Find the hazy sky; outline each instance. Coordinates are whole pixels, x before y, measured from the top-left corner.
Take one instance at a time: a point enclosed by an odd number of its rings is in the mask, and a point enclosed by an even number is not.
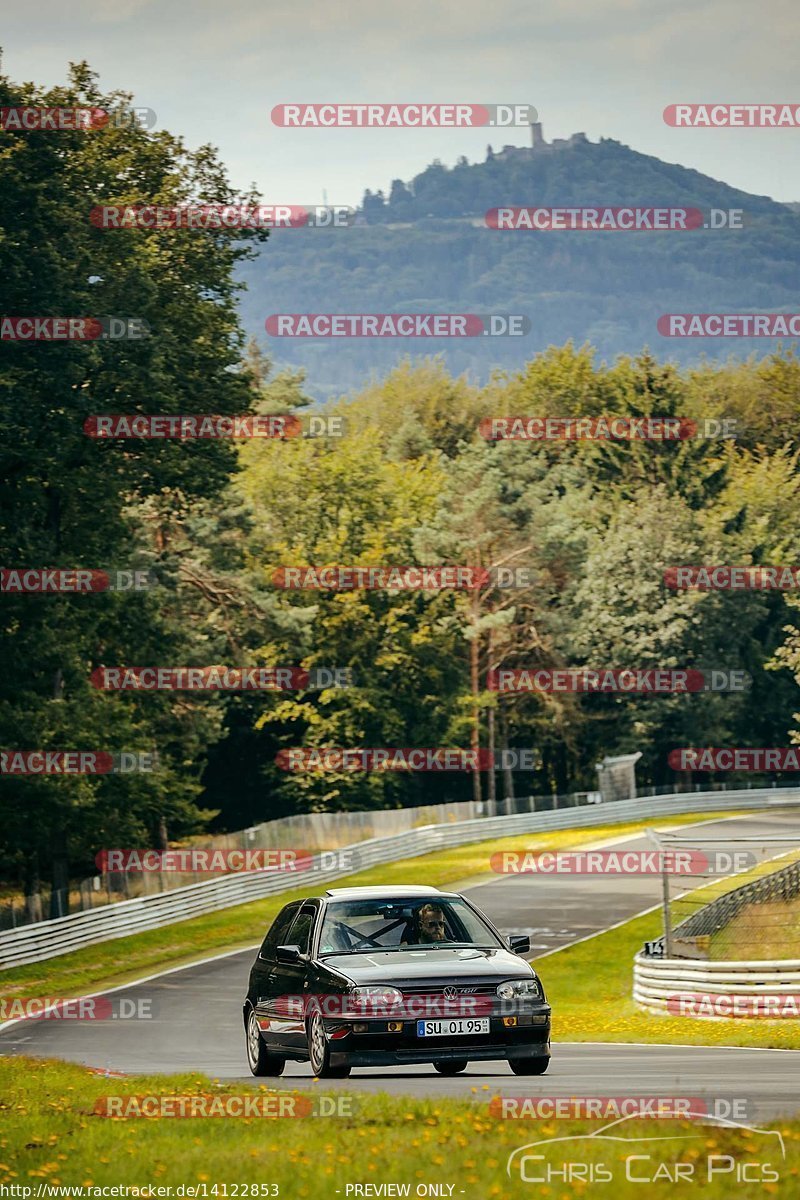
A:
[[[800,129],[671,129],[662,122],[662,108],[671,102],[799,102],[800,2],[793,0],[557,0],[543,5],[534,0],[368,0],[110,0],[36,0],[28,5],[6,5],[3,17],[4,70],[14,79],[53,84],[64,81],[68,60],[87,59],[106,88],[123,87],[158,114],[158,126],[183,135],[190,146],[209,141],[218,146],[236,185],[257,183],[267,203],[319,203],[324,188],[330,203],[359,203],[365,187],[386,188],[394,177],[409,179],[437,157],[450,166],[461,155],[482,161],[487,142],[525,144],[527,131],[447,130],[294,130],[272,127],[269,113],[275,103],[336,101],[527,103],[537,107],[547,140],[584,130],[592,141],[611,136],[640,151],[692,167],[752,192],[800,202]]]

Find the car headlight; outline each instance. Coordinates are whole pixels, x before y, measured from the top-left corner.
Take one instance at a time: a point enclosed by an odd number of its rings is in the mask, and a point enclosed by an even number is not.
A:
[[[356,986],[348,997],[351,1006],[360,1012],[369,1012],[382,1013],[395,1008],[403,1002],[403,993],[396,988],[384,985]]]
[[[499,984],[496,990],[499,997],[506,1000],[516,998],[530,998],[539,997],[541,993],[538,981],[535,979],[508,980]]]

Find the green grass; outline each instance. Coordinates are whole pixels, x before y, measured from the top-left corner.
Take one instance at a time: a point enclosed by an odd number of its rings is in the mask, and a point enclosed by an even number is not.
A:
[[[746,959],[763,960],[789,958],[800,959],[800,896],[788,901],[773,901],[751,906],[741,912],[721,930],[711,937],[711,957],[717,960],[738,961]]]
[[[97,944],[44,962],[9,968],[0,973],[0,989],[5,998],[80,995],[97,988],[128,982],[168,967],[179,966],[216,953],[244,948],[259,942],[279,909],[292,899],[315,893],[320,887],[310,872],[300,888],[263,900],[179,922],[163,928]],[[379,884],[426,884],[457,889],[491,876],[489,857],[498,850],[547,850],[574,847],[608,838],[637,833],[654,824],[654,820],[605,825],[581,830],[557,831],[546,834],[528,834],[471,844],[362,871],[337,881],[337,886]],[[720,814],[698,812],[667,817],[658,824],[672,827],[716,817]]]
[[[548,1197],[552,1200],[584,1195],[587,1185],[536,1185],[505,1175],[508,1154],[535,1140],[586,1135],[604,1122],[504,1120],[490,1113],[488,1090],[477,1090],[472,1100],[423,1099],[344,1093],[355,1109],[348,1116],[285,1118],[108,1119],[94,1114],[97,1102],[107,1096],[229,1094],[245,1091],[242,1085],[221,1086],[199,1075],[105,1079],[78,1066],[43,1060],[0,1059],[0,1103],[3,1119],[0,1135],[0,1185],[37,1186],[206,1186],[208,1196],[234,1195],[233,1186],[275,1184],[284,1199],[347,1200],[347,1184],[409,1184],[411,1197],[420,1183],[451,1184],[453,1198],[492,1200],[496,1197]],[[710,1200],[732,1195],[796,1197],[800,1183],[800,1121],[793,1118],[756,1123],[783,1134],[787,1160],[782,1160],[774,1139],[757,1132],[730,1130],[678,1120],[637,1120],[624,1124],[625,1138],[671,1137],[669,1142],[641,1142],[629,1148],[619,1143],[573,1143],[567,1151],[556,1145],[546,1151],[547,1161],[558,1168],[563,1161],[606,1164],[615,1182],[599,1194],[660,1200],[677,1193],[667,1178],[645,1185],[625,1182],[625,1154],[650,1154],[649,1162],[636,1161],[634,1173],[652,1178],[659,1164],[692,1163],[700,1194]],[[780,1175],[777,1183],[737,1185],[729,1173],[706,1182],[708,1156],[728,1154],[741,1162],[769,1163]],[[321,1082],[304,1096],[334,1095]]]

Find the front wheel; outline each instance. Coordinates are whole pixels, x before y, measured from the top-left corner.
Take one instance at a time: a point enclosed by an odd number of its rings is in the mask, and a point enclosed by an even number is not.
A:
[[[285,1059],[281,1058],[270,1053],[267,1048],[261,1035],[254,1010],[251,1008],[248,1014],[246,1030],[246,1040],[248,1064],[253,1076],[281,1076],[285,1066]]]
[[[550,1061],[549,1055],[548,1056],[534,1057],[515,1059],[509,1059],[509,1065],[513,1073],[520,1076],[527,1075],[542,1075],[547,1071]]]
[[[464,1071],[468,1065],[468,1060],[453,1060],[447,1061],[443,1060],[433,1062],[434,1069],[441,1075],[446,1076],[454,1076]]]
[[[330,1049],[325,1034],[322,1016],[319,1012],[313,1012],[309,1018],[307,1024],[307,1034],[309,1057],[310,1064],[315,1076],[319,1078],[345,1078],[350,1075],[351,1069],[349,1065],[333,1067],[330,1062]]]

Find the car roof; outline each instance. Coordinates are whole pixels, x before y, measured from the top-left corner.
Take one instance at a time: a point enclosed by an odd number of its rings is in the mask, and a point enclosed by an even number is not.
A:
[[[384,887],[360,886],[327,889],[325,895],[333,899],[360,898],[399,898],[449,895],[433,887],[423,885],[417,886],[400,885]]]

